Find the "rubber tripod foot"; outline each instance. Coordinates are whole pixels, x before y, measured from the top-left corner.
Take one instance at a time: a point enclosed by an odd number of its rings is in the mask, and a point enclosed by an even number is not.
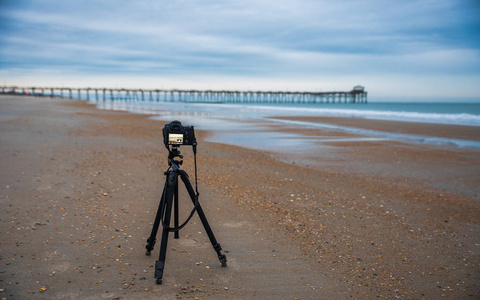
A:
[[[157,260],[155,266],[155,273],[156,283],[158,284],[162,284],[163,272],[164,266],[164,262],[159,260]]]
[[[226,256],[222,254],[223,255],[219,255],[218,257],[222,267],[226,267],[227,265],[227,260]]]

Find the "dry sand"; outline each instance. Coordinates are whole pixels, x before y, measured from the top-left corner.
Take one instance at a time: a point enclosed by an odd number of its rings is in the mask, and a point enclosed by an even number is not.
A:
[[[150,257],[146,256],[144,247],[150,232],[163,185],[167,153],[161,138],[162,122],[150,120],[147,116],[109,111],[100,111],[85,103],[66,99],[0,96],[0,185],[2,210],[0,216],[0,298],[11,299],[349,299],[397,298],[404,299],[475,299],[480,297],[479,172],[480,151],[437,146],[404,144],[388,141],[339,144],[323,147],[314,152],[288,156],[203,141],[209,133],[197,130],[199,141],[199,180],[200,200],[212,228],[228,259],[228,268],[222,268],[197,217],[180,232],[181,239],[170,237],[163,284],[156,286],[153,274],[159,243]],[[189,147],[181,147],[186,169],[193,179],[192,155]],[[446,126],[453,136],[476,134],[477,129]],[[180,205],[182,217],[186,216],[192,205],[182,192]],[[358,120],[358,126],[378,126],[385,130],[393,122],[367,123]],[[311,131],[307,134],[332,135],[332,132]],[[410,130],[422,130],[409,123]],[[329,122],[345,122],[338,118]]]

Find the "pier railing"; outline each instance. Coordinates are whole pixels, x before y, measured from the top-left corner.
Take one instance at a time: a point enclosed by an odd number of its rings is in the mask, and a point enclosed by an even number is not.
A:
[[[75,99],[102,101],[132,101],[155,102],[181,102],[224,103],[307,103],[311,104],[318,103],[350,103],[367,104],[367,92],[363,90],[354,89],[350,91],[317,92],[265,91],[239,91],[217,90],[188,90],[172,89],[168,90],[160,89],[134,89],[100,88],[32,87],[1,87],[0,92],[4,94],[58,97],[63,97]]]

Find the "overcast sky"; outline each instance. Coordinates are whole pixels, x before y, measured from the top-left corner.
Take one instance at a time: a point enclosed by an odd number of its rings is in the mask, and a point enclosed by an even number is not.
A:
[[[36,85],[53,86],[95,87],[233,89],[244,90],[294,90],[315,91],[348,90],[359,83],[365,86],[371,99],[449,98],[453,100],[480,98],[480,0],[406,0],[398,1],[376,0],[367,1],[275,0],[257,1],[253,0],[231,1],[208,0],[144,1],[85,0],[79,1],[51,0],[0,0],[0,84],[24,86]]]

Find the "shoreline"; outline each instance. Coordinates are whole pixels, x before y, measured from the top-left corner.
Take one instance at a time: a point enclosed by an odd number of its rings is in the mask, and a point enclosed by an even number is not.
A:
[[[110,297],[122,299],[163,298],[206,298],[210,299],[271,298],[341,299],[354,298],[463,298],[480,296],[479,251],[479,222],[480,204],[478,200],[479,151],[442,146],[413,145],[389,141],[361,142],[320,148],[312,153],[286,157],[273,153],[206,141],[212,133],[197,128],[200,200],[217,239],[226,251],[229,267],[221,268],[196,216],[182,231],[180,240],[169,239],[166,272],[163,286],[155,285],[153,275],[154,257],[144,256],[144,245],[153,221],[166,166],[166,154],[161,135],[164,122],[151,120],[146,116],[117,111],[98,110],[87,103],[56,98],[43,99],[0,97],[2,166],[0,201],[6,209],[1,212],[1,258],[4,263],[0,284],[2,296],[27,299],[68,299]],[[181,147],[187,172],[193,175],[191,148]],[[301,133],[319,134],[321,130],[305,129]],[[275,125],[272,130],[294,130]]]
[[[155,114],[158,120],[176,118],[185,119],[193,119],[195,124],[210,130],[222,132],[227,130],[240,131],[251,122],[266,126],[285,125],[285,127],[299,127],[300,129],[317,128],[327,131],[344,132],[345,136],[370,137],[374,139],[383,139],[407,142],[418,144],[451,145],[461,148],[469,148],[480,149],[480,126],[459,125],[449,124],[421,123],[409,121],[371,119],[366,117],[327,117],[313,116],[315,108],[310,116],[304,114],[308,111],[288,111],[287,107],[280,107],[279,111],[266,108],[260,106],[258,112],[255,106],[232,104],[222,104],[212,105],[207,108],[200,104],[179,102],[176,106],[168,106],[172,103],[165,103],[164,111],[157,111],[157,105],[151,106],[147,103],[140,105],[118,104],[119,108],[126,109],[130,108],[134,112]],[[268,141],[271,136],[260,136],[255,138]],[[238,114],[224,111],[234,110],[239,109]],[[112,102],[109,109],[116,107]],[[258,133],[262,132],[264,128],[259,128]],[[248,130],[256,131],[251,126]],[[250,146],[245,144],[236,144],[242,146]],[[226,143],[235,144],[231,140]],[[272,138],[283,139],[277,136]],[[283,140],[289,139],[288,135]]]

